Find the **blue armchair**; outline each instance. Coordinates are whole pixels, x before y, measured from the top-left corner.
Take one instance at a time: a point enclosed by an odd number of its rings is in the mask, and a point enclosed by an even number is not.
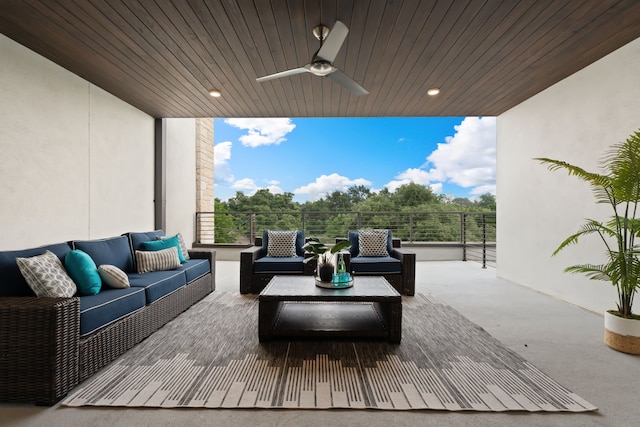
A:
[[[260,293],[273,277],[275,275],[307,275],[312,276],[315,269],[315,262],[304,263],[305,253],[303,247],[305,243],[305,235],[303,230],[296,230],[295,243],[295,252],[287,255],[291,256],[269,256],[269,233],[277,230],[265,230],[262,237],[256,237],[254,246],[241,251],[240,256],[240,293],[244,294],[251,293]]]
[[[399,293],[410,296],[415,295],[415,253],[401,247],[401,240],[397,238],[392,238],[391,230],[350,230],[347,239],[339,238],[335,241],[350,240],[351,246],[343,255],[347,270],[355,275],[376,275],[383,276]],[[361,252],[360,231],[364,232],[365,251]],[[372,240],[372,233],[378,241],[375,248],[366,245]],[[386,236],[381,237],[387,241],[381,241],[380,236],[386,232]]]

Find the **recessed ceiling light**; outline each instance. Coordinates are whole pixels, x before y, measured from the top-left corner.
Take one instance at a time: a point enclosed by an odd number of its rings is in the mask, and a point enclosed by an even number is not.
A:
[[[221,96],[221,92],[219,90],[213,89],[211,90],[209,90],[209,95],[213,97],[219,97]]]
[[[427,94],[430,96],[434,96],[439,94],[440,93],[440,89],[436,87],[434,87],[429,89],[428,88]]]

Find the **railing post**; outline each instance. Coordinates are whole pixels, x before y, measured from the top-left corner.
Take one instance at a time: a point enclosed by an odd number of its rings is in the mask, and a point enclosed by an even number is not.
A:
[[[250,245],[251,245],[255,244],[256,224],[256,214],[251,212],[250,217]]]
[[[460,213],[461,217],[461,240],[463,252],[463,261],[467,261],[467,255],[466,234],[466,213],[462,212]]]
[[[196,218],[195,225],[196,231],[195,229],[196,235],[195,233],[196,238],[195,239],[197,243],[201,243],[200,230],[200,226],[199,222],[201,218],[200,213],[201,212],[196,212]]]
[[[483,264],[482,268],[484,269],[488,268],[486,266],[486,214],[482,213],[482,227],[483,233],[482,231],[483,247],[483,260],[482,264]]]
[[[410,213],[409,216],[409,242],[413,242],[413,213]]]
[[[363,213],[359,212],[357,214],[357,229],[360,229],[361,227],[362,220],[361,215]]]

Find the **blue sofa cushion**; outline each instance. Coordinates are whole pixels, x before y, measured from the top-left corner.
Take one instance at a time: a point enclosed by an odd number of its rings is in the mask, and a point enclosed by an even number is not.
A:
[[[254,264],[254,273],[298,273],[303,274],[304,270],[304,264],[303,266],[304,257],[299,256],[297,257],[284,258],[276,257],[265,257],[257,259]]]
[[[93,260],[97,266],[104,265],[113,265],[126,272],[133,271],[133,260],[132,253],[130,249],[128,239],[122,236],[105,239],[82,241],[72,241],[73,249],[78,249],[88,254]]]
[[[186,276],[184,271],[179,269],[173,270],[148,272],[142,274],[134,273],[128,275],[131,288],[144,288],[146,295],[146,303],[149,304],[161,298],[186,285]]]
[[[0,252],[0,297],[11,296],[35,296],[34,292],[29,286],[22,275],[16,262],[16,258],[27,258],[43,254],[48,250],[54,253],[63,262],[66,255],[71,249],[68,243],[61,243],[48,245],[30,249]]]
[[[125,234],[129,240],[132,249],[132,253],[135,253],[135,250],[146,250],[142,247],[142,243],[150,241],[155,241],[164,235],[163,230],[154,230],[156,231],[144,232],[132,232]]]
[[[352,258],[359,257],[359,230],[349,230],[348,233],[348,239],[351,244],[349,251]],[[391,230],[388,230],[387,247],[387,253],[391,254],[393,250],[392,241],[392,234]]]
[[[303,248],[305,241],[305,234],[303,230],[297,230],[296,241],[296,252],[297,256],[304,256],[305,252]],[[264,254],[268,254],[268,230],[264,230],[263,235],[262,246],[262,250]]]
[[[194,280],[199,278],[205,275],[211,271],[211,268],[209,260],[203,259],[194,259],[192,258],[183,263],[179,269],[185,272],[186,278],[186,282],[190,283]]]
[[[80,297],[80,335],[83,336],[141,309],[145,306],[145,293],[143,288],[127,288],[125,289],[106,289],[95,295]]]
[[[78,294],[81,296],[98,294],[102,286],[102,280],[95,263],[87,253],[77,249],[71,251],[65,256],[64,265],[69,275],[73,280],[77,286]]]
[[[402,273],[402,265],[400,260],[392,257],[355,257],[351,259],[351,270],[356,273],[381,273],[383,274]]]
[[[154,230],[156,231],[142,232],[131,232],[123,234],[128,240],[133,259],[133,265],[132,270],[124,270],[128,272],[130,271],[137,272],[137,261],[134,255],[136,250],[146,250],[142,247],[142,243],[145,242],[159,240],[164,234],[163,230]]]

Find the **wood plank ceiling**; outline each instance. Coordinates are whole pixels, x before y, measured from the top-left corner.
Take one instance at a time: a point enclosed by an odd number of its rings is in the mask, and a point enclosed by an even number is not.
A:
[[[0,32],[154,117],[345,117],[498,115],[640,36],[640,1],[634,0],[304,0],[102,0],[0,0]],[[306,74],[258,83],[255,78],[307,64],[319,45],[311,30],[320,23],[332,27],[336,20],[344,22],[351,31],[333,64],[371,92],[359,98],[327,78]],[[440,87],[441,93],[433,98],[425,95],[429,87]],[[207,94],[212,87],[222,91],[222,98],[212,98]]]

